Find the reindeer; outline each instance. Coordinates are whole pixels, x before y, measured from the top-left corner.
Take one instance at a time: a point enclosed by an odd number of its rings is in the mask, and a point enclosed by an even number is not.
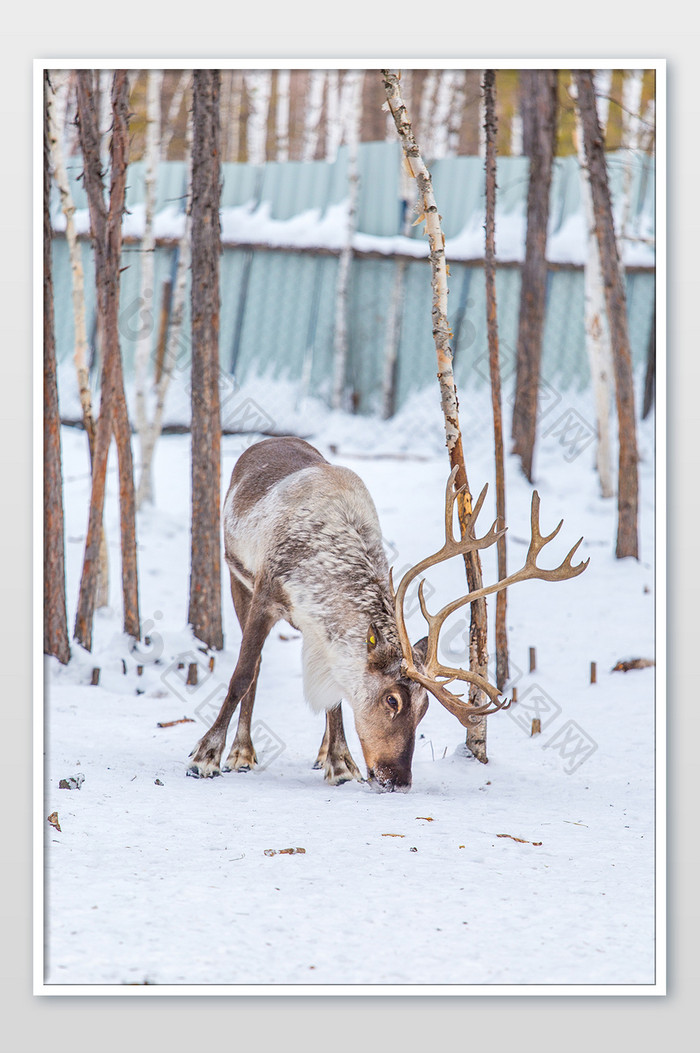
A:
[[[487,490],[485,486],[467,520],[463,538],[454,538],[455,469],[448,479],[445,502],[445,542],[442,548],[407,571],[394,592],[375,506],[362,480],[347,468],[330,464],[315,448],[299,438],[287,437],[262,440],[242,453],[234,468],[223,511],[224,551],[230,573],[232,598],[242,632],[239,656],[220,714],[192,752],[187,774],[199,778],[252,769],[257,762],[250,727],[263,644],[272,627],[283,618],[303,635],[303,690],[312,709],[326,714],[326,730],[315,764],[333,786],[362,777],[346,743],[341,710],[343,697],[352,708],[371,787],[383,791],[409,791],[416,730],[428,707],[428,691],[466,726],[472,717],[497,711],[510,705],[486,679],[470,671],[442,666],[438,660],[439,632],[446,618],[465,604],[527,578],[562,580],[582,573],[589,561],[573,566],[571,560],[582,539],[571,550],[560,566],[550,571],[536,566],[537,553],[558,533],[562,523],[546,538],[539,531],[539,498],[535,490],[532,503],[532,539],[524,568],[502,580],[454,600],[434,616],[426,609],[422,581],[418,596],[429,634],[412,647],[406,630],[404,604],[408,587],[424,570],[453,556],[490,547],[505,532],[495,525],[480,539],[473,530]],[[446,688],[453,679],[478,684],[490,701],[474,707]],[[241,711],[233,744],[223,767],[221,759],[231,718],[240,702]]]

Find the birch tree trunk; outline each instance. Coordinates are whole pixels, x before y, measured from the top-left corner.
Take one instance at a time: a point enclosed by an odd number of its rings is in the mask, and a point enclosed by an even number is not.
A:
[[[103,165],[103,173],[107,174],[110,158],[110,145],[109,140],[112,124],[111,87],[113,75],[113,71],[104,69],[94,74],[99,84],[99,120],[100,142],[100,153]]]
[[[277,70],[277,93],[275,117],[276,161],[283,162],[289,160],[290,152],[289,130],[290,122],[290,70]]]
[[[364,74],[361,70],[346,72],[347,83],[352,86],[352,92],[344,95],[348,110],[347,118],[348,174],[348,211],[345,241],[339,259],[335,302],[334,371],[332,403],[335,409],[348,409],[346,376],[349,345],[348,324],[348,309],[350,275],[353,255],[352,242],[356,227],[359,189],[358,151],[360,128],[360,104]]]
[[[257,70],[245,72],[245,83],[249,98],[250,110],[247,125],[247,152],[249,164],[261,165],[266,161],[267,153],[267,130],[269,115],[272,77],[269,70]]]
[[[432,121],[434,131],[433,136],[433,159],[440,159],[447,156],[450,130],[450,117],[452,112],[459,71],[449,70],[443,70],[438,77],[435,108]]]
[[[339,70],[328,70],[326,84],[326,136],[325,157],[327,162],[331,163],[335,161],[338,149],[342,141],[343,135],[343,116],[341,112],[341,103],[340,80],[341,74]]]
[[[478,152],[480,157],[486,159],[486,139],[487,135],[486,126],[486,116],[485,95],[482,90],[479,97],[479,106],[478,129],[479,133],[478,146]]]
[[[405,258],[396,259],[393,287],[387,320],[384,354],[382,389],[382,419],[388,419],[394,415],[396,406],[396,376],[403,310],[405,281],[407,262]]]
[[[219,327],[220,186],[221,182],[219,108],[220,74],[215,70],[196,70],[194,77],[193,109],[192,222],[192,426],[192,519],[190,597],[188,618],[196,637],[209,647],[219,651],[222,647],[220,543],[220,476]]]
[[[438,71],[429,70],[423,83],[418,123],[420,136],[423,143],[423,152],[425,157],[432,159],[434,152],[434,126],[433,122],[436,103],[436,94],[438,83]]]
[[[433,295],[432,320],[447,446],[451,468],[458,468],[455,485],[464,489],[456,501],[461,534],[465,537],[466,516],[471,513],[472,503],[464,459],[457,394],[452,366],[453,352],[450,343],[451,332],[447,317],[447,267],[444,248],[444,239],[429,172],[420,153],[400,91],[398,71],[381,70],[389,108],[394,119],[407,163],[416,181],[430,247],[429,256],[431,266]],[[470,670],[486,677],[488,662],[486,605],[483,598],[471,603],[470,646]],[[487,763],[486,742],[486,717],[471,718],[471,726],[467,730],[467,746],[474,756],[483,763]],[[469,591],[482,588],[481,562],[477,551],[471,551],[464,556]],[[482,705],[485,695],[474,685],[470,685],[470,701],[475,705]]]
[[[135,420],[139,441],[141,463],[149,429],[147,398],[148,377],[155,324],[155,248],[154,218],[157,190],[158,168],[161,146],[161,125],[160,112],[163,71],[150,69],[147,74],[147,95],[144,157],[145,169],[145,189],[144,230],[140,248],[141,266],[140,291],[140,325],[135,352],[134,396]],[[153,502],[150,473],[145,473],[141,468],[137,508],[145,501]]]
[[[466,97],[466,71],[455,71],[455,81],[450,110],[448,126],[448,135],[447,152],[449,156],[456,156],[459,152],[460,133],[463,121]]]
[[[115,436],[118,454],[124,632],[139,639],[138,582],[136,552],[135,509],[129,423],[124,392],[119,335],[119,282],[123,215],[125,204],[128,132],[128,82],[125,70],[115,71],[112,89],[111,183],[108,208],[105,202],[100,151],[100,136],[92,70],[79,70],[77,83],[80,140],[83,154],[85,187],[88,198],[95,262],[98,317],[103,357],[100,414],[96,429],[89,517],[74,636],[87,650],[91,650],[96,578],[100,531],[103,515],[107,461],[111,436]]]
[[[641,121],[640,117],[643,79],[643,70],[629,70],[624,76],[622,92],[622,136],[625,149],[625,157],[623,173],[622,199],[620,205],[620,217],[618,239],[620,243],[620,259],[624,259],[624,242],[630,235],[629,226],[633,169],[636,153],[639,149],[641,134]]]
[[[529,78],[533,93],[536,117],[535,130],[530,147],[530,167],[527,206],[527,227],[525,260],[522,268],[516,375],[516,386],[512,428],[513,450],[520,458],[523,471],[529,481],[533,480],[533,461],[538,411],[538,395],[545,316],[547,272],[546,252],[551,178],[556,136],[557,90],[557,71],[537,70],[537,77]]]
[[[78,241],[74,222],[75,206],[72,196],[63,150],[64,130],[58,115],[63,113],[63,122],[67,111],[67,98],[71,74],[67,71],[57,71],[53,74],[54,92],[49,91],[47,100],[50,144],[55,180],[60,195],[62,211],[66,222],[66,238],[70,259],[73,315],[74,325],[74,358],[83,424],[87,436],[91,466],[94,459],[95,425],[87,359],[88,342],[85,319],[84,275],[81,250]],[[103,608],[109,605],[109,566],[106,534],[102,523],[100,530],[100,543],[96,593],[96,607]]]
[[[152,463],[156,445],[161,434],[167,393],[174,368],[181,350],[181,337],[186,295],[187,278],[191,259],[191,171],[192,115],[190,110],[188,116],[185,147],[187,167],[187,197],[185,207],[185,223],[179,243],[175,280],[172,297],[166,347],[160,374],[156,379],[155,406],[152,420],[145,429],[141,451],[141,469],[137,494],[137,508],[141,507],[147,492],[153,500]]]
[[[625,286],[615,232],[602,136],[596,110],[592,71],[582,70],[575,73],[579,108],[592,195],[596,233],[599,249],[614,366],[618,420],[619,448],[618,477],[618,525],[616,549],[617,558],[638,557],[638,462],[634,398],[634,381],[628,331]]]
[[[497,125],[495,107],[495,70],[486,70],[484,76],[486,183],[485,268],[489,362],[494,430],[497,517],[500,525],[506,525],[504,447],[503,440],[499,343],[497,316],[495,247],[496,167],[496,141]],[[502,690],[509,677],[509,661],[506,623],[507,589],[496,594],[495,634],[497,687]],[[498,579],[507,577],[506,544],[505,535],[497,540]]]
[[[312,69],[309,73],[308,92],[304,123],[302,150],[302,161],[309,161],[314,160],[317,151],[320,134],[320,126],[326,77],[325,71]]]
[[[43,488],[44,496],[44,591],[43,602],[44,654],[56,656],[64,666],[70,660],[65,587],[65,557],[62,470],[61,463],[60,420],[56,367],[52,267],[52,229],[50,213],[51,174],[49,100],[51,93],[47,72],[45,70],[43,87],[44,107],[43,183],[43,279],[44,413]]]
[[[520,111],[515,111],[512,116],[510,136],[510,156],[520,156],[524,153],[523,142],[523,119]]]
[[[606,499],[614,495],[610,425],[610,411],[612,395],[612,361],[609,335],[605,313],[605,303],[598,245],[596,234],[589,177],[585,159],[585,152],[580,117],[577,107],[576,111],[577,151],[581,174],[581,189],[587,228],[587,245],[584,269],[584,320],[587,350],[589,361],[595,402],[597,427],[596,464],[600,484],[601,496]],[[574,80],[572,94],[576,95],[576,86]]]

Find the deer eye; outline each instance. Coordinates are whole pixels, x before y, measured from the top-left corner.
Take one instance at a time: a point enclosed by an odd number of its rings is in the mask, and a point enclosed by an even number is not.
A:
[[[396,713],[399,709],[400,705],[399,701],[395,695],[391,694],[385,697],[385,701],[392,711]]]

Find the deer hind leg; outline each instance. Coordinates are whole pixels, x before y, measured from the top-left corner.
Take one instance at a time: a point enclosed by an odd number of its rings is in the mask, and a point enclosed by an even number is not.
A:
[[[333,709],[326,712],[326,727],[324,737],[314,766],[315,770],[323,767],[325,779],[332,785],[338,785],[354,779],[362,782],[362,776],[351,755],[345,738],[341,704]]]
[[[255,689],[260,666],[262,646],[277,617],[272,611],[266,596],[255,588],[249,601],[238,660],[224,701],[218,716],[209,730],[197,744],[190,756],[191,760],[186,773],[195,777],[211,777],[221,774],[220,763],[230,721],[238,705],[242,701],[243,717],[247,711],[247,733],[250,741],[250,716],[252,712]]]

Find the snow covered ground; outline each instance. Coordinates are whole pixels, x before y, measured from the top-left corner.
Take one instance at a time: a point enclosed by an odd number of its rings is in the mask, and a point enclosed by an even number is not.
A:
[[[581,556],[592,560],[584,575],[565,583],[529,582],[508,591],[508,628],[516,706],[489,719],[488,766],[464,756],[462,727],[434,700],[418,731],[411,793],[377,795],[358,782],[330,788],[312,768],[324,725],[303,703],[299,636],[280,623],[266,642],[253,724],[260,769],[206,781],[184,778],[187,755],[214,716],[236,661],[240,633],[224,579],[225,651],[217,655],[213,673],[186,625],[189,576],[189,435],[163,437],[155,455],[156,504],[138,517],[141,614],[150,645],[131,652],[121,630],[116,472],[111,462],[107,511],[112,576],[110,608],[97,614],[93,654],[74,646],[70,665],[46,664],[44,817],[57,811],[60,833],[45,821],[45,983],[49,985],[434,985],[649,985],[655,981],[654,668],[611,673],[620,658],[654,658],[654,422],[641,425],[641,559],[614,560],[616,502],[599,499],[590,445],[571,446],[564,425],[540,439],[535,460],[543,531],[566,519],[549,559],[556,564],[583,533]],[[254,393],[274,418],[315,443],[327,458],[359,472],[375,498],[390,560],[399,570],[440,546],[447,463],[435,390],[416,397],[398,419],[385,423],[323,411],[316,403],[296,404],[270,385]],[[69,623],[74,617],[87,517],[89,470],[85,435],[63,429]],[[494,479],[489,406],[470,404],[462,393],[462,421],[472,490]],[[511,571],[522,563],[529,534],[530,487],[510,458],[507,467],[508,558]],[[433,609],[465,590],[463,565],[457,561],[430,571],[428,594]],[[446,631],[444,654],[454,663],[466,655],[466,620],[460,612]],[[228,436],[223,443],[222,486],[226,488],[236,458],[253,436]],[[586,398],[564,395],[565,404],[584,421],[592,419]],[[200,662],[199,686],[187,688],[178,663]],[[349,712],[344,713],[348,740],[357,763],[363,761]],[[484,527],[495,517],[493,487],[482,514]],[[485,578],[495,576],[495,552],[483,553]],[[415,640],[424,633],[419,610],[408,621]],[[81,789],[61,789],[59,782],[82,773]],[[536,647],[537,669],[528,673],[528,648]],[[541,717],[542,734],[530,737],[534,716]],[[589,684],[590,662],[597,662],[597,684]],[[93,667],[100,667],[99,687],[89,684]],[[158,727],[187,716],[195,722]]]

